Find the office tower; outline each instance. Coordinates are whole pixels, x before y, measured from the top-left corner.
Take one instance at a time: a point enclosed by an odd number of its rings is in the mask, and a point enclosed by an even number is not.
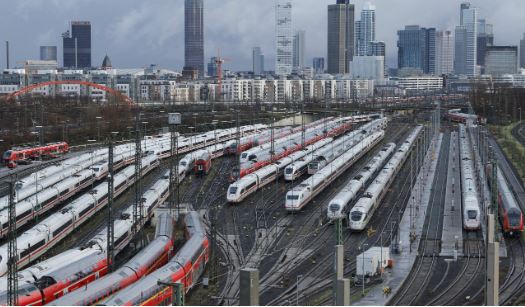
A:
[[[523,34],[523,38],[524,39],[520,40],[520,62],[521,68],[524,68],[525,70],[525,33]]]
[[[350,4],[349,0],[337,0],[337,3],[328,6],[328,22],[327,45],[327,72],[333,74],[344,74],[349,72],[349,66],[354,54],[354,13],[355,9],[353,4]]]
[[[324,73],[325,67],[325,59],[322,57],[316,57],[314,58],[313,59],[313,69],[315,74],[320,74]]]
[[[361,20],[355,22],[355,40],[356,44],[355,49],[356,54],[360,56],[372,55],[370,43],[375,40],[375,6],[367,2],[361,12]]]
[[[455,45],[454,37],[451,31],[437,31],[436,34],[436,75],[445,75],[452,74],[454,69],[454,43]]]
[[[385,75],[385,71],[384,70],[385,66],[384,61],[384,56],[354,56],[352,61],[350,65],[351,69],[350,68],[351,75],[353,79],[378,80],[383,80]]]
[[[518,46],[490,46],[486,48],[485,61],[485,73],[491,75],[516,74],[518,67]]]
[[[278,1],[276,8],[276,60],[275,73],[278,75],[288,75],[292,73],[293,63],[293,50],[292,17],[292,5],[289,1],[282,3]]]
[[[71,32],[69,30],[62,34],[63,40],[63,63],[66,68],[91,68],[91,25],[89,21],[71,21]]]
[[[188,71],[197,70],[200,77],[205,76],[204,63],[204,23],[203,0],[185,0],[185,65],[184,69]]]
[[[252,70],[254,74],[255,75],[260,75],[264,73],[264,56],[260,47],[254,47],[252,53],[252,63],[253,61]]]
[[[218,70],[217,57],[212,57],[210,60],[210,61],[207,66],[208,76],[211,77],[217,77],[218,75]]]
[[[296,32],[294,36],[293,45],[293,66],[295,69],[299,69],[299,70],[304,68],[305,46],[305,31],[300,30]]]
[[[455,56],[454,69],[456,74],[463,74],[469,76],[473,76],[477,74],[477,49],[478,15],[478,10],[469,3],[462,3],[460,7],[460,26],[456,27],[455,52]]]
[[[436,60],[436,32],[435,28],[421,28],[417,25],[411,25],[404,28],[406,29],[398,31],[398,40],[397,44],[398,48],[398,68],[400,69],[404,68],[419,69],[426,74],[435,74]]]
[[[487,24],[485,19],[479,19],[478,22],[477,45],[477,64],[483,69],[485,62],[485,55],[487,47],[494,45],[493,24]]]
[[[40,46],[40,60],[47,61],[57,61],[57,47],[55,46]]]
[[[370,55],[373,56],[386,56],[386,46],[385,42],[381,41],[374,41],[370,42]]]

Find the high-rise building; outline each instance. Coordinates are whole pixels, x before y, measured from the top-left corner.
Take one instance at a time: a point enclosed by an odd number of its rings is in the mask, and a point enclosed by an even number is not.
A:
[[[483,69],[485,62],[485,55],[487,47],[495,45],[494,44],[493,24],[486,23],[486,19],[479,19],[478,22],[477,45],[477,64]]]
[[[66,68],[91,68],[91,25],[89,21],[71,21],[71,32],[69,30],[62,34],[63,40],[63,63]]]
[[[305,50],[305,31],[300,30],[296,32],[294,36],[293,45],[293,68],[295,69],[299,69],[299,70],[304,68]]]
[[[523,39],[521,40],[520,41],[520,66],[525,69],[525,32],[523,35]]]
[[[293,63],[293,43],[292,20],[292,5],[290,1],[280,3],[282,2],[279,1],[276,6],[276,60],[275,73],[278,75],[288,75],[292,73]]]
[[[361,19],[355,23],[355,43],[356,41],[355,49],[356,55],[362,56],[371,55],[371,47],[370,43],[375,40],[375,6],[367,2],[361,12]]]
[[[386,45],[384,41],[373,41],[371,42],[370,43],[370,55],[373,56],[386,56]]]
[[[422,28],[417,25],[412,25],[404,27],[406,28],[398,31],[398,40],[397,44],[398,48],[398,68],[401,69],[419,69],[426,74],[435,74],[436,60],[436,32],[435,28]]]
[[[197,70],[200,77],[205,76],[204,61],[204,19],[203,0],[185,0],[185,66],[184,70]]]
[[[455,45],[454,37],[451,31],[437,31],[436,34],[436,75],[445,75],[452,74],[454,69],[454,43]]]
[[[320,74],[324,73],[325,67],[325,59],[322,57],[316,57],[314,58],[313,59],[313,69],[315,74]]]
[[[485,73],[491,75],[513,74],[517,74],[518,64],[518,46],[489,46],[486,51],[485,58]]]
[[[352,61],[350,65],[351,67],[350,71],[352,78],[356,79],[377,80],[383,80],[385,75],[384,67],[385,69],[384,60],[384,56],[354,56]]]
[[[478,71],[477,66],[477,44],[478,22],[478,9],[470,5],[471,4],[466,2],[461,4],[460,9],[460,26],[456,27],[455,52],[455,58],[454,69],[456,74],[463,74],[468,76],[472,76],[476,75]]]
[[[217,77],[218,75],[218,70],[217,57],[212,57],[210,60],[210,61],[207,66],[208,76],[211,77]]]
[[[45,61],[57,61],[57,47],[55,46],[40,46],[40,60]]]
[[[252,53],[252,61],[253,63],[252,68],[254,75],[260,75],[265,72],[264,71],[264,56],[260,47],[254,47]]]
[[[354,54],[354,18],[355,6],[348,0],[337,0],[337,3],[328,6],[328,22],[327,45],[327,72],[333,74],[344,74],[349,72],[349,66]]]

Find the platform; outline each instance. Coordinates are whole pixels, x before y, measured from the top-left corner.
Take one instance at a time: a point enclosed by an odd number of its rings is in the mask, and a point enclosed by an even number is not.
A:
[[[448,167],[446,193],[444,212],[442,236],[441,240],[442,242],[440,256],[451,257],[457,250],[457,256],[463,256],[463,234],[462,223],[461,200],[460,162],[459,155],[459,151],[458,132],[452,132],[450,142],[450,150]]]
[[[421,200],[417,214],[415,223],[417,236],[416,240],[410,243],[410,210],[405,210],[399,228],[399,241],[400,253],[391,255],[394,265],[392,269],[383,274],[384,281],[381,285],[371,288],[366,296],[357,301],[351,303],[352,305],[367,306],[375,306],[386,305],[403,283],[409,274],[416,259],[418,246],[426,216],[426,210],[430,200],[431,194],[431,188],[434,179],[443,137],[442,132],[433,141],[427,153],[424,165],[420,171],[410,197],[417,195],[421,195]],[[387,287],[391,288],[391,293],[387,297],[382,290]],[[421,191],[417,188],[420,187]]]

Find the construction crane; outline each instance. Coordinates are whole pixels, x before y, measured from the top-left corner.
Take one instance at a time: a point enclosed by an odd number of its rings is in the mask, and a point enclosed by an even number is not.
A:
[[[231,61],[230,59],[226,58],[221,58],[220,53],[220,49],[218,49],[218,54],[215,60],[215,62],[217,65],[217,73],[218,87],[217,92],[218,100],[221,101],[222,101],[222,83],[223,75],[222,66],[225,61]]]

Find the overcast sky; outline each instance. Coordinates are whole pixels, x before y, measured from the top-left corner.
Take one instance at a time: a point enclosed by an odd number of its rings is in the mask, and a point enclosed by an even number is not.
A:
[[[119,68],[142,67],[154,63],[166,68],[179,70],[183,67],[184,47],[184,23],[184,0],[0,0],[0,25],[1,55],[0,68],[5,68],[5,40],[9,40],[11,48],[11,66],[26,59],[39,59],[39,45],[58,45],[60,64],[62,50],[60,34],[68,29],[69,20],[89,20],[92,24],[92,65],[100,65],[105,54],[110,56],[113,66]],[[251,50],[253,46],[261,46],[266,57],[266,69],[274,69],[275,45],[275,0],[204,0],[205,10],[205,37],[206,61],[220,49],[223,56],[232,60],[224,67],[236,70],[251,70]],[[455,25],[459,23],[459,7],[461,0],[376,0],[371,2],[376,5],[377,32],[376,39],[385,41],[387,48],[387,65],[397,67],[397,30],[409,24],[453,30]],[[517,45],[525,30],[525,0],[474,0],[470,2],[480,9],[480,17],[484,17],[494,24],[495,43]],[[326,55],[327,6],[336,0],[292,0],[294,29],[306,30],[306,64],[310,66],[313,57]],[[355,0],[357,20],[365,0]]]

